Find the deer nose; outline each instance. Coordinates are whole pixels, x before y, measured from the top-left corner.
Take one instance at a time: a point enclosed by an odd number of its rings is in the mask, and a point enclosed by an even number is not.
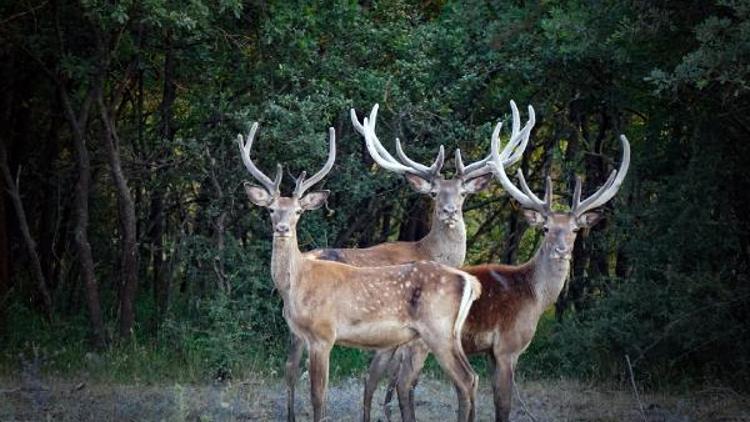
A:
[[[289,225],[285,223],[280,223],[276,225],[276,232],[281,233],[288,233],[290,229]]]
[[[457,210],[455,206],[456,205],[444,205],[443,207],[443,211],[448,214],[455,214]]]
[[[565,255],[569,250],[570,249],[564,246],[556,246],[554,251],[561,255]]]

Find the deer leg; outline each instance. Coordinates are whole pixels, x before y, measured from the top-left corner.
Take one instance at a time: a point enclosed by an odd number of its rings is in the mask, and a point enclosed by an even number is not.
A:
[[[513,359],[511,354],[494,352],[490,360],[494,363],[492,376],[493,396],[495,408],[495,422],[508,422],[510,419],[514,371]]]
[[[432,338],[428,344],[431,348],[441,367],[452,380],[455,386],[458,397],[458,422],[470,421],[473,414],[472,404],[474,401],[477,384],[477,376],[468,364],[468,362],[462,350],[458,339],[450,338],[443,342],[436,344]],[[427,342],[427,337],[423,337]]]
[[[290,341],[288,355],[285,367],[285,380],[287,388],[287,422],[295,422],[295,389],[296,383],[299,377],[300,363],[304,348],[304,344],[301,338],[290,331]]]
[[[374,393],[380,380],[387,369],[391,367],[390,363],[396,354],[396,348],[393,349],[381,350],[376,351],[369,367],[366,379],[363,400],[363,422],[370,422],[371,405]]]
[[[390,404],[393,398],[393,393],[395,392],[398,379],[404,357],[407,352],[408,348],[404,347],[399,347],[394,354],[389,363],[387,371],[389,377],[389,381],[386,390],[383,403],[383,411],[386,422],[391,422],[391,411]]]
[[[397,380],[396,387],[399,399],[399,404],[403,422],[411,422],[416,421],[414,400],[414,396],[413,392],[418,380],[418,376],[422,369],[429,350],[423,342],[419,341],[414,341],[409,346],[403,348],[403,357],[401,361],[401,365],[397,374]]]
[[[319,422],[325,419],[325,413],[326,395],[329,373],[329,362],[330,354],[333,344],[319,341],[308,345],[308,349],[310,364],[309,372],[310,376],[313,411],[313,422]]]

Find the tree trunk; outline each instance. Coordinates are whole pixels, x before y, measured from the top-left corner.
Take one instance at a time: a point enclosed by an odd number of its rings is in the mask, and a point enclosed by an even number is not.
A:
[[[217,285],[224,295],[231,296],[231,286],[225,272],[223,257],[225,246],[225,242],[226,220],[229,214],[223,209],[217,217],[213,224],[214,239],[216,244],[216,253],[213,258],[213,267],[217,280]],[[209,173],[212,184],[216,193],[216,203],[223,207],[224,197],[224,191],[219,181],[215,171],[216,161],[211,155],[207,147],[206,152],[209,164]]]
[[[153,293],[157,311],[157,321],[167,312],[171,287],[171,280],[165,272],[164,253],[163,241],[166,229],[165,196],[161,189],[157,186],[152,192],[151,203],[149,240],[151,244],[152,256],[153,286]],[[164,82],[161,102],[159,106],[160,125],[159,130],[162,142],[157,144],[157,161],[164,156],[162,143],[171,143],[174,137],[175,131],[173,120],[173,105],[176,98],[175,70],[176,64],[171,30],[165,35],[165,52],[163,68],[163,78]],[[157,162],[152,173],[152,180],[154,184],[158,184],[161,173]]]
[[[501,261],[502,263],[511,265],[515,262],[520,241],[525,231],[525,226],[520,224],[519,223],[518,212],[511,211],[508,218],[507,231],[507,235],[505,239],[504,244]]]
[[[94,261],[88,235],[89,213],[89,193],[91,178],[91,170],[89,153],[85,143],[85,128],[87,124],[89,108],[95,94],[95,90],[90,90],[81,108],[80,116],[76,117],[71,103],[65,88],[60,81],[57,81],[61,99],[63,104],[65,115],[73,133],[73,141],[76,152],[78,174],[73,201],[76,217],[74,231],[74,238],[79,256],[81,276],[84,282],[87,296],[87,302],[94,343],[96,347],[101,348],[105,346],[105,334]]]
[[[415,241],[420,239],[426,235],[429,231],[428,213],[429,207],[422,195],[418,195],[411,198],[407,203],[405,210],[405,218],[400,227],[398,241]]]
[[[119,147],[120,143],[116,128],[104,99],[104,88],[102,83],[99,88],[97,97],[101,116],[105,130],[105,146],[114,184],[116,189],[120,221],[122,232],[122,246],[120,264],[121,281],[119,311],[120,315],[119,328],[119,333],[122,338],[127,338],[132,334],[135,318],[135,307],[134,303],[138,281],[138,265],[136,216],[134,202],[122,167]]]
[[[0,170],[4,179],[4,183],[7,187],[7,191],[10,196],[14,206],[19,225],[19,229],[23,237],[29,256],[32,274],[35,280],[38,292],[41,298],[43,311],[48,321],[52,321],[52,302],[48,287],[37,251],[36,243],[31,235],[28,223],[19,190],[18,183],[18,179],[14,180],[11,174],[7,159],[7,154],[5,144],[0,141]]]

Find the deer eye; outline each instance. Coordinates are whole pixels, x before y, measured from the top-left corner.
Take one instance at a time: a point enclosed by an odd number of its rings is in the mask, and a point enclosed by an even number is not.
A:
[[[549,227],[547,226],[543,226],[543,231],[544,233],[548,233],[549,231]]]

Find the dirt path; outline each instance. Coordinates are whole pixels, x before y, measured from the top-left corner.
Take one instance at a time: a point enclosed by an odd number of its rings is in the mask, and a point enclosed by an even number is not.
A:
[[[81,380],[34,379],[0,380],[0,421],[143,421],[270,421],[285,420],[285,391],[281,381],[249,380],[219,385],[114,385],[94,384]],[[630,392],[562,380],[558,381],[527,381],[519,385],[526,406],[537,421],[642,421],[637,403]],[[648,421],[750,421],[750,399],[728,389],[709,388],[681,397],[645,394],[642,398]],[[424,378],[416,390],[417,416],[420,421],[451,421],[455,414],[455,401],[452,387],[444,381]],[[334,383],[329,390],[328,409],[332,421],[360,421],[362,383],[358,378]],[[478,402],[480,421],[492,420],[494,414],[490,388],[483,384],[480,388]],[[311,410],[306,380],[300,382],[297,405],[299,421],[309,420]],[[532,421],[515,396],[512,421]],[[383,420],[383,386],[376,397],[377,405],[373,412],[374,420]],[[395,421],[399,420],[397,406],[392,407]]]

